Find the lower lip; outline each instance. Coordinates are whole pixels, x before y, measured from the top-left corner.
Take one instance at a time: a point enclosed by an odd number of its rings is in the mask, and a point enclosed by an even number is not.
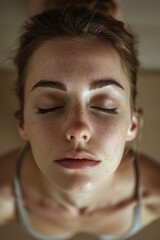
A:
[[[94,167],[100,163],[100,161],[89,160],[87,159],[62,159],[64,160],[60,160],[56,161],[56,163],[65,168],[72,169],[88,169]]]

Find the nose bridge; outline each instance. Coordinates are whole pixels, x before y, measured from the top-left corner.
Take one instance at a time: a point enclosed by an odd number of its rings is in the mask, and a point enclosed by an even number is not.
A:
[[[85,118],[87,118],[86,107],[79,103],[77,104],[76,104],[72,110],[71,114],[73,118],[73,120],[77,121],[77,120],[81,121],[85,121]]]
[[[77,104],[72,110],[69,114],[68,119],[69,117],[69,120],[66,132],[66,136],[68,140],[73,141],[85,141],[85,142],[89,141],[89,140],[91,136],[91,128],[89,120],[89,116],[88,116],[86,108],[80,104]]]
[[[73,107],[70,113],[70,117],[69,115],[70,121],[72,122],[72,126],[73,125],[77,126],[76,125],[80,127],[81,126],[89,126],[89,118],[86,104],[84,103],[77,102]]]

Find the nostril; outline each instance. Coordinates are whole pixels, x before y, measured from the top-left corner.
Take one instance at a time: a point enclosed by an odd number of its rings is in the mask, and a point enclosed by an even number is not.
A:
[[[72,141],[74,138],[74,136],[71,135],[70,138]]]
[[[67,129],[66,134],[66,139],[69,141],[73,141],[71,142],[75,141],[77,142],[81,141],[88,142],[90,138],[90,133],[89,128],[88,130],[85,126],[81,127],[83,126],[74,127],[72,126],[71,128]],[[85,128],[87,129],[84,129]]]
[[[66,136],[69,141],[83,141],[87,142],[89,140],[89,136],[85,133],[84,132],[77,134],[73,135],[75,134],[69,134],[68,132],[67,136]]]
[[[85,135],[83,136],[84,140],[87,140],[87,136]]]
[[[87,134],[86,132],[82,132],[81,137],[80,135],[81,140],[85,141],[86,143],[89,139],[89,133]]]

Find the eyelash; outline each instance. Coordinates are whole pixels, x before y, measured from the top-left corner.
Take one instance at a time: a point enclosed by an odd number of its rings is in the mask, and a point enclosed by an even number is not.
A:
[[[90,108],[92,108],[105,113],[112,114],[118,114],[117,109],[117,108],[108,109],[94,106],[92,107]],[[38,108],[38,109],[37,113],[40,114],[46,114],[50,112],[55,112],[55,111],[65,107],[61,106],[59,107],[50,108],[46,109]]]
[[[117,108],[108,109],[106,108],[97,107],[93,106],[95,107],[91,107],[98,110],[99,111],[110,114],[118,114],[117,109]]]
[[[40,114],[45,114],[51,112],[53,112],[62,108],[65,108],[62,106],[58,107],[50,108],[46,109],[38,108],[38,109],[37,113]]]

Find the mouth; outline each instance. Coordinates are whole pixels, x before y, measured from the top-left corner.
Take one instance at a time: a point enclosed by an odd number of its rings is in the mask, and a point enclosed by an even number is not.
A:
[[[100,162],[101,161],[97,161],[85,159],[64,159],[60,160],[56,160],[55,162],[61,166],[69,169],[86,169],[91,168],[99,164]]]
[[[94,156],[85,152],[70,152],[66,154],[62,156],[63,157],[55,161],[57,164],[65,168],[72,169],[89,169],[94,167],[98,165],[101,161],[96,159]]]

